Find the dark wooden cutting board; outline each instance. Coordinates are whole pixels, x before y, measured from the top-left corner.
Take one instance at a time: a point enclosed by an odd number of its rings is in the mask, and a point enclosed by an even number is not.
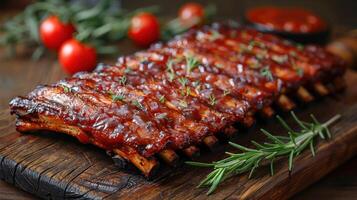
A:
[[[74,139],[65,135],[47,132],[43,133],[21,134],[15,131],[14,124],[14,117],[9,115],[9,110],[4,110],[0,115],[0,178],[20,188],[43,198],[52,199],[73,198],[146,199],[250,199],[286,199],[316,181],[353,156],[357,154],[357,73],[349,71],[346,75],[347,83],[347,89],[343,93],[317,100],[309,105],[301,105],[295,112],[304,119],[312,112],[320,121],[325,121],[337,113],[342,114],[341,120],[331,126],[333,139],[317,143],[317,155],[313,158],[308,150],[294,160],[294,169],[290,175],[287,169],[287,160],[283,159],[277,162],[275,175],[271,177],[266,166],[259,169],[250,181],[245,174],[227,180],[210,196],[205,195],[206,189],[195,187],[209,171],[208,169],[196,168],[182,164],[178,167],[173,169],[163,165],[160,174],[153,180],[149,181],[138,175],[122,171],[115,166],[109,156],[103,151],[93,146],[81,144]],[[258,130],[262,127],[277,133],[284,132],[274,119],[268,120],[259,120],[253,128],[240,131],[237,137],[231,140],[240,144],[249,145],[249,141],[253,139],[261,142],[264,138]],[[213,161],[224,157],[224,151],[237,151],[226,144],[222,144],[215,152],[203,151],[199,161]],[[282,113],[285,118],[290,119],[289,115]]]

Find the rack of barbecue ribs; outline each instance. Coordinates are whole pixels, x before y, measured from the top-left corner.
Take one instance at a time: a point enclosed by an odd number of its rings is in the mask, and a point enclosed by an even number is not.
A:
[[[48,130],[68,134],[77,138],[80,142],[93,144],[110,152],[122,161],[120,166],[133,165],[141,171],[145,176],[150,177],[159,165],[159,161],[174,165],[179,158],[178,154],[189,157],[199,154],[199,146],[214,147],[217,143],[218,134],[233,135],[237,125],[252,126],[255,115],[272,116],[277,109],[287,111],[294,108],[297,102],[307,103],[317,97],[327,95],[343,87],[344,62],[320,47],[312,45],[303,46],[268,34],[264,34],[246,27],[234,27],[230,25],[217,23],[189,31],[165,43],[158,43],[143,51],[127,56],[120,57],[114,66],[101,65],[93,72],[81,72],[51,85],[39,86],[25,97],[16,97],[10,102],[11,112],[17,116],[16,126],[18,131],[23,132],[42,130]]]

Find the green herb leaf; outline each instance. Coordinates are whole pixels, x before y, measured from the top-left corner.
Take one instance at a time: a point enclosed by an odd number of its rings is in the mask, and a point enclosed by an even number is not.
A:
[[[145,109],[144,105],[141,104],[138,100],[134,100],[133,102],[132,100],[132,104],[141,110],[146,111],[146,107]]]
[[[290,171],[293,169],[293,159],[309,145],[313,155],[315,155],[315,151],[313,147],[313,139],[322,133],[327,135],[327,127],[339,119],[342,116],[336,115],[323,124],[319,123],[313,115],[311,116],[313,121],[308,123],[300,120],[292,113],[294,119],[300,124],[309,124],[309,126],[300,126],[303,128],[299,131],[291,131],[289,126],[287,126],[285,121],[280,118],[280,121],[287,130],[288,132],[297,133],[294,137],[295,142],[291,140],[291,137],[275,136],[267,131],[262,129],[263,133],[270,139],[272,143],[266,143],[262,144],[252,141],[256,148],[257,149],[248,148],[235,143],[229,142],[229,144],[237,148],[242,152],[238,153],[232,153],[228,152],[229,157],[221,160],[210,163],[190,162],[185,162],[187,164],[199,167],[209,167],[213,169],[199,185],[201,187],[209,187],[207,194],[211,194],[223,180],[235,175],[249,172],[249,178],[254,173],[255,169],[259,167],[260,163],[267,163],[263,160],[270,162],[270,174],[274,176],[274,161],[276,157],[288,157],[288,167]]]
[[[65,93],[67,93],[71,92],[71,88],[68,87],[64,85],[60,85],[63,89]]]
[[[126,98],[125,97],[124,93],[120,93],[116,94],[112,94],[111,96],[113,101],[122,101]]]
[[[167,117],[167,113],[161,113],[157,115],[156,118],[159,119],[166,119]]]
[[[181,77],[178,79],[179,83],[183,86],[181,87],[185,87],[188,82],[188,79],[185,77]]]
[[[162,95],[161,97],[160,95],[159,101],[162,103],[166,102],[164,101],[166,100],[164,95]]]
[[[224,90],[223,93],[224,91],[223,95],[226,96],[230,94],[230,91],[228,90]]]
[[[274,80],[273,77],[272,73],[269,68],[270,67],[265,67],[260,70],[260,74],[265,77],[267,77],[265,78],[269,81],[273,81]]]
[[[175,72],[173,68],[174,60],[171,59],[167,61],[166,66],[167,67],[166,71],[168,72],[169,80],[171,82],[174,80],[175,76]]]
[[[185,56],[186,58],[186,73],[189,74],[192,70],[198,66],[199,62],[193,55],[189,55]]]
[[[210,106],[211,105],[213,106],[217,104],[217,102],[216,98],[212,93],[209,97],[210,102]]]
[[[303,68],[296,68],[296,73],[297,73],[299,77],[303,77],[304,73],[304,72]]]
[[[122,76],[120,79],[120,83],[123,85],[125,85],[127,80],[127,77],[126,76]]]

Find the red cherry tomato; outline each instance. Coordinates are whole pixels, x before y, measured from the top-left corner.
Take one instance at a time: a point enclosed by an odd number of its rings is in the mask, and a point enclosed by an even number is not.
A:
[[[182,6],[179,11],[178,15],[181,22],[188,23],[197,23],[195,24],[201,23],[204,17],[204,9],[202,5],[198,3],[190,2],[192,3],[187,3]],[[192,21],[197,20],[194,22]]]
[[[97,58],[96,52],[94,48],[88,45],[82,43],[74,39],[70,39],[65,42],[61,47],[59,53],[59,61],[63,68],[65,72],[69,74],[73,74],[80,71],[89,71],[93,70],[96,64],[96,56]]]
[[[56,16],[49,16],[41,23],[39,33],[40,31],[40,36],[43,43],[47,48],[55,50],[58,50],[65,41],[72,38],[72,36],[75,31],[75,29],[73,25],[69,23],[68,24],[61,22],[59,18]]]
[[[160,35],[160,30],[159,23],[156,17],[153,15],[149,13],[140,13],[132,18],[130,27],[128,33],[129,38],[133,40],[137,45],[142,46],[147,46],[154,42],[158,40]]]

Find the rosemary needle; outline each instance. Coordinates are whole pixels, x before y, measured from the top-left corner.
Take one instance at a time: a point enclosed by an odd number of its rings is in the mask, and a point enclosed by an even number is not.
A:
[[[330,138],[331,136],[327,127],[340,118],[340,115],[336,115],[324,123],[318,122],[314,116],[311,114],[312,122],[306,122],[299,119],[294,112],[290,112],[293,118],[302,130],[294,131],[281,117],[277,116],[278,120],[287,131],[289,136],[276,136],[261,128],[262,133],[266,135],[270,142],[262,144],[252,141],[255,148],[248,148],[232,142],[229,142],[230,145],[240,150],[240,153],[234,153],[226,152],[229,156],[226,158],[215,162],[209,163],[192,162],[190,161],[186,162],[187,164],[199,167],[209,167],[213,169],[199,185],[200,186],[209,187],[207,194],[211,194],[218,186],[223,181],[231,176],[244,173],[249,171],[249,179],[253,174],[254,172],[260,165],[264,161],[270,162],[270,171],[272,176],[274,173],[274,169],[273,164],[276,159],[282,157],[288,157],[288,167],[290,172],[293,167],[293,159],[307,148],[310,148],[312,155],[315,156],[314,143],[314,138],[318,136],[322,139]]]

